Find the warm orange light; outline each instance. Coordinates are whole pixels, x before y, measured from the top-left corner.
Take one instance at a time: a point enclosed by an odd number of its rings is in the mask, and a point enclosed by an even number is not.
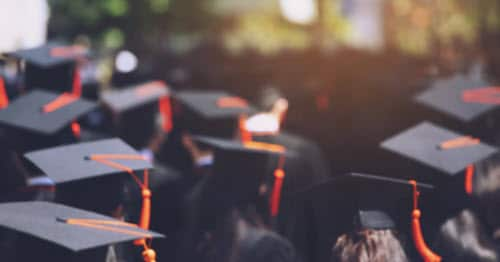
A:
[[[280,145],[262,142],[250,141],[243,143],[244,147],[250,149],[263,150],[278,153],[284,153],[286,148]]]

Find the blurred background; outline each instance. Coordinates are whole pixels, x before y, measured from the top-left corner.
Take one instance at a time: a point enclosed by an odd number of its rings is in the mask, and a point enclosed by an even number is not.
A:
[[[477,69],[494,84],[500,77],[500,0],[255,0],[251,1],[221,0],[0,0],[0,52],[36,46],[48,41],[58,41],[88,45],[95,53],[95,69],[101,84],[117,86],[130,84],[153,78],[166,80],[174,89],[223,89],[255,101],[262,90],[271,87],[277,88],[287,96],[290,102],[290,109],[285,128],[319,143],[328,156],[337,155],[331,169],[335,172],[347,171],[356,165],[359,171],[373,169],[368,165],[360,166],[352,161],[352,154],[362,154],[371,159],[371,149],[381,140],[416,122],[425,113],[411,101],[414,94],[424,89],[433,78]]]

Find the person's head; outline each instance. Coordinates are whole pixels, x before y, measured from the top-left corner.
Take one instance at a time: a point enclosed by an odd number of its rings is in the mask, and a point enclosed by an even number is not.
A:
[[[383,262],[387,261],[400,262],[404,262],[408,261],[407,256],[399,239],[394,231],[389,229],[385,230],[364,229],[359,231],[349,233],[341,235],[337,240],[333,248],[331,262]]]
[[[491,227],[496,227],[500,226],[500,154],[496,154],[480,162],[475,165],[475,171],[473,183],[473,197],[478,200],[480,213]]]
[[[455,217],[449,219],[441,226],[434,244],[434,248],[442,257],[444,261],[464,262],[469,261],[485,262],[496,261],[500,258],[492,240],[488,236],[476,215],[471,210],[464,210]]]
[[[129,174],[119,174],[121,175],[110,176],[80,181],[71,182],[56,186],[56,201],[63,204],[82,209],[118,218],[122,216],[121,212],[123,207],[124,195],[124,177]]]

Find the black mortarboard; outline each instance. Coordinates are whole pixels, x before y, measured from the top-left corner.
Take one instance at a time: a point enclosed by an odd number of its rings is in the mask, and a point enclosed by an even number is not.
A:
[[[423,122],[400,133],[382,142],[381,147],[395,153],[417,161],[420,163],[433,168],[446,175],[453,176],[463,170],[469,165],[486,158],[496,152],[497,148],[481,142],[477,139],[457,133],[453,131],[435,125],[429,122]],[[437,181],[436,177],[433,181]]]
[[[330,260],[332,249],[339,235],[366,229],[382,230],[387,229],[393,229],[403,233],[411,233],[411,225],[413,205],[413,186],[409,181],[359,173],[349,173],[332,179],[312,187],[298,195],[298,203],[303,205],[299,211],[305,220],[299,220],[307,235],[308,247],[303,244],[297,243],[301,253],[310,261],[326,262]],[[422,193],[431,190],[433,186],[418,183],[416,188]]]
[[[71,89],[77,60],[83,58],[89,54],[86,47],[66,45],[52,43],[31,49],[20,50],[7,54],[10,57],[25,61],[25,84],[28,89],[33,88],[41,88],[60,91],[67,91]]]
[[[39,145],[45,147],[54,145],[54,143],[49,143],[48,138],[61,137],[65,130],[69,130],[70,124],[74,121],[96,108],[96,103],[83,99],[75,99],[66,104],[61,104],[55,107],[53,106],[62,96],[51,92],[39,90],[33,90],[27,94],[18,98],[10,103],[8,107],[0,111],[0,126],[5,127],[11,132],[7,135],[16,137],[15,142],[24,144],[29,149],[41,148],[35,145]],[[63,96],[68,99],[74,99],[69,96]]]
[[[268,178],[272,176],[273,170],[269,164],[273,156],[284,154],[283,149],[279,146],[275,149],[249,146],[233,140],[196,136],[195,141],[213,149],[213,163],[211,171],[209,192],[206,197],[210,202],[205,209],[211,207],[215,210],[223,212],[229,208],[256,202],[259,197],[259,187],[264,183],[266,183]]]
[[[181,91],[174,94],[175,100],[181,104],[181,114],[180,118],[181,126],[194,134],[229,138],[234,136],[238,126],[238,118],[243,115],[248,115],[256,111],[242,98],[237,96],[233,96],[225,92],[219,91]]]
[[[51,178],[56,184],[118,174],[124,171],[91,159],[92,156],[101,155],[108,155],[108,160],[127,167],[136,172],[152,168],[152,164],[148,161],[141,158],[140,154],[128,145],[119,139],[115,138],[91,142],[81,143],[40,150],[27,153],[24,156],[35,165],[45,174]],[[137,156],[137,159],[126,159],[112,158],[120,155]]]
[[[0,204],[0,226],[35,237],[37,239],[77,252],[122,242],[145,238],[162,237],[160,234],[142,229],[115,219],[94,213],[62,205],[45,202],[13,202],[9,203]],[[72,223],[80,220],[81,224]],[[86,225],[95,225],[95,227]]]
[[[171,112],[168,87],[163,81],[152,81],[123,89],[106,92],[102,94],[101,99],[110,112],[112,119],[113,126],[111,128],[113,133],[123,139],[136,148],[142,148],[147,145],[157,129],[157,117],[159,113],[162,118],[162,127],[166,132],[170,131],[171,117]]]
[[[445,114],[464,122],[468,122],[497,107],[499,104],[491,103],[482,103],[481,99],[477,100],[474,94],[485,95],[480,93],[481,89],[491,87],[491,84],[481,79],[463,75],[456,75],[449,78],[435,80],[430,88],[417,96],[416,101]]]
[[[136,151],[119,139],[116,138],[56,147],[27,153],[25,157],[53,181],[57,185],[56,192],[56,201],[73,206],[105,214],[109,214],[119,206],[124,200],[124,181],[132,179],[131,175],[127,173],[128,169],[140,178],[138,172],[152,168],[151,163],[139,155]]]
[[[498,149],[487,144],[481,143],[479,139],[463,135],[427,122],[423,122],[402,132],[397,135],[382,142],[381,147],[400,156],[406,156],[407,160],[400,157],[391,164],[402,167],[396,172],[398,177],[411,176],[423,181],[431,183],[439,187],[432,197],[432,205],[429,205],[433,212],[432,221],[428,222],[433,226],[437,226],[445,219],[455,214],[462,209],[473,204],[469,196],[473,190],[474,164],[490,158]]]

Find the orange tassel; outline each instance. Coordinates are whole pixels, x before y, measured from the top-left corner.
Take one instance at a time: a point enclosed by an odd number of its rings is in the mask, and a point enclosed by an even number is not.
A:
[[[474,170],[474,166],[475,165],[471,164],[466,167],[465,181],[465,192],[469,195],[471,195],[473,190],[473,180]]]
[[[472,146],[480,144],[480,140],[476,138],[474,138],[470,136],[464,136],[448,140],[441,143],[439,146],[440,149],[445,150],[459,148],[468,146]]]
[[[409,182],[413,187],[413,200],[412,223],[412,233],[415,246],[422,258],[426,262],[441,262],[441,257],[433,252],[428,246],[425,242],[421,228],[420,220],[421,212],[418,208],[418,201],[419,193],[417,189],[417,182],[414,180],[410,180]]]
[[[247,117],[243,115],[242,114],[239,118],[239,124],[238,122],[240,135],[241,141],[242,143],[251,142],[253,138],[251,132],[248,131],[245,126],[246,121]]]
[[[474,89],[466,90],[462,93],[462,100],[467,103],[491,104],[500,104],[500,88],[498,87],[485,87],[483,88],[478,88]]]
[[[220,108],[246,108],[248,107],[248,103],[245,99],[238,97],[232,96],[228,96],[226,97],[222,97],[217,100],[217,106]]]
[[[275,170],[274,175],[275,179],[272,193],[271,198],[270,208],[271,210],[271,215],[272,217],[276,217],[279,213],[279,211],[281,196],[282,187],[284,178],[285,178],[285,173],[283,169],[279,168]]]
[[[72,94],[68,93],[64,93],[62,94],[52,101],[43,106],[42,111],[45,113],[49,113],[57,110],[74,102],[78,100],[78,97],[77,97]]]
[[[81,136],[81,128],[78,122],[74,121],[73,123],[72,121],[71,128],[73,133],[75,137],[75,138],[79,139]]]
[[[162,124],[162,128],[164,132],[168,133],[172,130],[173,126],[172,115],[172,110],[171,106],[170,97],[168,96],[164,96],[159,99],[159,111],[162,117],[163,122]]]
[[[9,101],[4,81],[2,77],[0,77],[0,109],[3,109],[7,107],[9,103]]]
[[[90,159],[128,173],[130,174],[141,189],[142,201],[141,214],[140,216],[139,227],[146,230],[149,229],[150,224],[151,208],[151,192],[149,188],[149,174],[148,169],[144,170],[144,177],[143,182],[136,176],[131,168],[121,164],[111,161],[112,160],[124,159],[131,160],[145,160],[145,158],[139,155],[117,154],[95,154],[90,156]],[[141,239],[134,241],[134,245],[144,245],[146,239]]]

